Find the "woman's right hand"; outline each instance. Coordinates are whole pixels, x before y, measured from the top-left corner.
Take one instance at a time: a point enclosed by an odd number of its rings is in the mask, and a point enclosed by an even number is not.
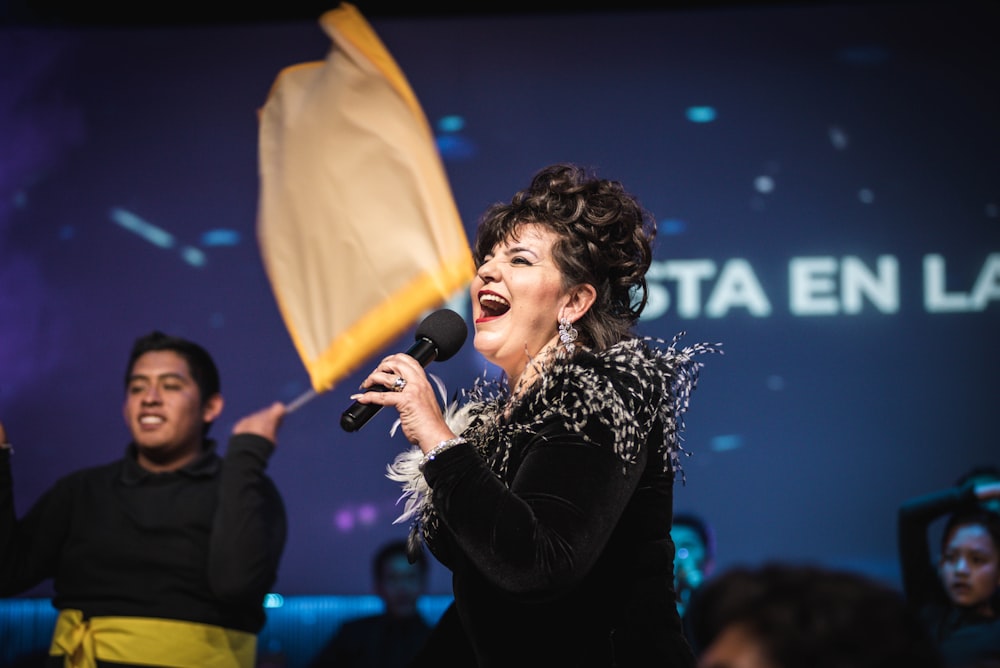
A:
[[[429,381],[423,366],[407,353],[398,353],[385,358],[365,380],[361,391],[349,398],[360,402],[394,407],[399,413],[401,431],[410,443],[419,447],[426,454],[438,444],[455,436],[446,423],[434,388]],[[375,392],[366,390],[373,386],[389,387],[391,391]],[[403,385],[397,390],[392,390],[398,381]]]

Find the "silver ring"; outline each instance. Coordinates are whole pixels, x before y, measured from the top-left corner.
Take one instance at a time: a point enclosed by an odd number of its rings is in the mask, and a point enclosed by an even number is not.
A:
[[[391,389],[396,392],[402,392],[408,382],[402,377],[398,376],[392,384]]]

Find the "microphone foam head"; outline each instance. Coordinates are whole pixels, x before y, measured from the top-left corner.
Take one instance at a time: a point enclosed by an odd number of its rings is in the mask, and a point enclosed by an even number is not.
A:
[[[444,361],[456,354],[462,347],[468,335],[468,327],[464,319],[454,311],[447,309],[442,309],[429,314],[418,326],[415,333],[416,339],[429,339],[437,349],[436,361]]]

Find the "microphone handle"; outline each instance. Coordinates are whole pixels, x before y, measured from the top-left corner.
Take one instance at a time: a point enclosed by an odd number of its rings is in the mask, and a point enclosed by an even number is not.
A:
[[[356,401],[341,415],[340,425],[345,431],[352,432],[357,431],[381,410],[384,406],[377,404],[366,404]],[[437,357],[437,346],[427,338],[419,338],[405,353],[414,357],[424,368]],[[368,391],[386,392],[392,390],[383,386],[374,386],[363,390]]]

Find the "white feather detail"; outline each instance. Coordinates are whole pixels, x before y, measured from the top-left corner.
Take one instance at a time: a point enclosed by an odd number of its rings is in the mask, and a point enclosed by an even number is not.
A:
[[[393,525],[408,521],[417,516],[425,500],[431,491],[418,467],[423,458],[423,452],[417,446],[412,446],[409,450],[399,453],[391,463],[387,465],[387,478],[402,485],[402,494],[397,500],[397,504],[405,499],[403,513],[393,521]]]
[[[418,516],[430,497],[431,491],[419,467],[425,457],[420,447],[412,446],[408,450],[399,453],[387,467],[387,478],[402,485],[402,492],[396,503],[404,502],[403,513],[394,520],[393,525],[409,521]],[[446,407],[443,416],[446,423],[455,435],[461,435],[469,423],[468,413],[473,404],[467,404],[460,408],[456,400]],[[432,376],[437,383],[439,392],[444,396],[444,386],[440,379]],[[398,419],[390,431],[394,435],[399,423]]]

